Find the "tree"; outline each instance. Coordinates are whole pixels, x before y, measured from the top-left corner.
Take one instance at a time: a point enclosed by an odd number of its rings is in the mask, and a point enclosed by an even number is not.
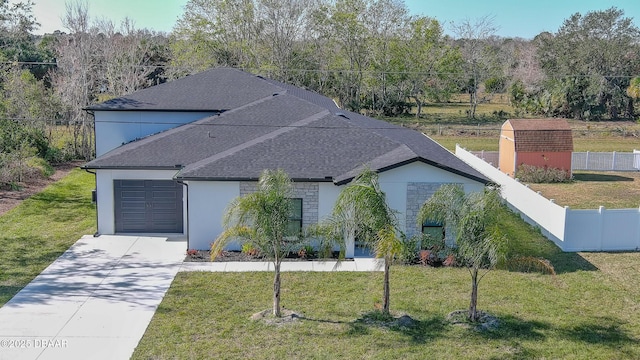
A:
[[[291,181],[286,173],[281,170],[264,170],[260,177],[255,192],[237,198],[230,203],[225,213],[223,221],[224,230],[213,243],[211,249],[212,258],[216,257],[231,241],[238,241],[252,244],[274,264],[273,300],[273,316],[281,317],[280,300],[280,290],[281,286],[280,273],[282,259],[300,242],[300,234],[298,229],[293,229],[290,225],[290,221],[293,211],[293,205],[292,201],[293,189]]]
[[[457,90],[457,75],[462,68],[462,58],[459,49],[451,47],[445,42],[441,25],[437,20],[426,17],[413,18],[409,25],[410,33],[402,52],[403,58],[406,64],[407,80],[410,84],[408,96],[413,99],[417,106],[416,117],[420,116],[425,99],[438,102],[448,100],[451,93]]]
[[[477,300],[478,294],[478,285],[481,279],[496,265],[504,239],[497,226],[497,211],[501,205],[501,200],[498,190],[487,188],[482,192],[477,192],[466,194],[462,186],[458,184],[447,184],[440,187],[429,200],[424,203],[420,210],[418,219],[421,224],[427,221],[439,222],[448,230],[453,232],[457,254],[471,275],[471,295],[468,318],[472,322],[478,322]]]
[[[395,212],[386,204],[385,193],[380,189],[377,172],[365,167],[341,192],[335,204],[331,215],[323,224],[325,236],[340,241],[353,243],[357,239],[374,250],[377,257],[384,259],[383,313],[389,314],[389,306],[390,288],[389,283],[390,267],[394,257],[400,253],[402,244],[398,236],[398,222]]]
[[[93,120],[83,109],[96,100],[96,95],[98,91],[98,59],[93,55],[100,52],[99,47],[91,33],[88,2],[78,1],[74,3],[67,3],[65,15],[62,20],[65,27],[70,31],[70,35],[64,35],[59,38],[55,46],[58,65],[55,72],[51,76],[56,93],[65,107],[65,117],[73,127],[73,147],[76,151],[76,155],[86,160],[92,159],[93,151]]]
[[[487,39],[494,35],[496,28],[493,24],[493,17],[485,16],[472,21],[469,19],[464,19],[461,23],[453,25],[453,31],[458,37],[462,54],[466,64],[466,74],[467,76],[466,89],[470,97],[470,108],[468,114],[469,118],[475,118],[475,114],[478,102],[478,95],[479,85],[483,82],[487,72],[486,70],[487,66],[485,48],[485,43]]]
[[[370,57],[369,47],[371,39],[366,26],[366,17],[367,9],[371,0],[338,0],[322,6],[315,12],[313,19],[313,31],[317,33],[322,46],[321,51],[331,55],[326,61],[327,70],[332,72],[333,81],[331,95],[337,97],[342,106],[355,111],[362,109],[361,98],[364,87],[365,73],[369,67]]]
[[[630,83],[626,90],[626,94],[633,100],[635,100],[640,99],[640,77],[634,77],[630,82]],[[631,116],[634,116],[633,102],[631,102],[630,107]]]
[[[556,34],[545,34],[536,38],[539,45],[538,58],[548,81],[546,86],[559,101],[554,107],[554,116],[562,116],[586,120],[597,120],[605,117],[616,120],[622,114],[626,117],[631,117],[631,100],[625,92],[629,85],[630,79],[640,71],[640,44],[637,40],[640,36],[640,31],[631,18],[624,17],[624,11],[612,7],[608,10],[589,12],[584,16],[577,13],[566,19]]]
[[[137,29],[132,19],[126,18],[120,24],[119,29],[111,20],[98,20],[97,25],[97,39],[102,60],[99,65],[100,69],[98,80],[100,85],[102,95],[100,100],[104,101],[109,100],[105,97],[119,97],[147,87],[151,81],[150,76],[156,69],[155,64],[149,63],[149,59],[154,56],[154,34],[148,31]]]
[[[306,31],[311,20],[311,15],[317,8],[318,0],[257,0],[258,43],[261,44],[261,61],[262,69],[269,72],[268,76],[282,81],[295,81],[299,79],[295,70],[304,70],[305,60],[303,55],[308,47],[310,34]]]
[[[256,5],[253,0],[189,0],[185,6],[185,12],[177,22],[174,28],[170,43],[172,51],[172,65],[183,68],[186,74],[204,70],[210,67],[223,66],[246,68],[258,68],[256,52],[259,46],[257,39],[258,28],[257,15],[255,9]]]
[[[83,109],[93,103],[125,95],[150,85],[160,74],[156,61],[163,59],[163,46],[160,37],[153,33],[143,29],[136,29],[131,19],[125,19],[117,28],[113,22],[106,20],[92,21],[89,11],[89,3],[78,1],[67,4],[65,16],[62,20],[69,33],[56,35],[53,46],[55,50],[57,66],[55,71],[51,73],[51,79],[56,94],[64,106],[64,116],[73,129],[73,147],[80,158],[89,159],[93,156],[94,118]]]

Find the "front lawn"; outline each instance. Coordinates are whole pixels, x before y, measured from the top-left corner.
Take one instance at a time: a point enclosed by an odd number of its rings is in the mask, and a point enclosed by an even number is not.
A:
[[[179,273],[156,313],[134,354],[133,359],[198,359],[205,358],[228,359],[248,358],[257,359],[328,359],[339,358],[362,359],[421,359],[436,358],[459,359],[525,359],[529,358],[598,359],[640,358],[640,320],[637,316],[640,281],[637,269],[640,253],[610,254],[586,254],[564,253],[513,214],[505,213],[501,225],[511,239],[510,256],[527,255],[547,258],[555,265],[557,276],[495,269],[480,283],[479,308],[498,316],[501,323],[496,331],[478,332],[449,324],[444,320],[448,312],[469,306],[470,274],[462,268],[429,268],[417,266],[396,266],[391,269],[391,311],[407,313],[418,321],[415,326],[407,328],[381,328],[356,321],[382,301],[382,273],[283,273],[282,302],[285,308],[303,312],[301,321],[280,326],[270,326],[248,320],[252,314],[271,307],[272,273]]]
[[[637,291],[632,292],[610,275],[599,271],[569,271],[553,277],[500,270],[488,275],[481,284],[479,303],[480,307],[498,316],[501,322],[497,330],[486,332],[469,330],[448,324],[444,319],[448,312],[468,306],[469,276],[465,269],[405,267],[392,268],[392,310],[408,313],[419,322],[412,328],[380,328],[355,322],[361,315],[373,309],[375,304],[380,302],[382,273],[283,273],[283,303],[286,308],[303,312],[304,318],[300,322],[276,327],[250,321],[249,317],[257,311],[269,308],[272,273],[179,273],[134,354],[133,359],[213,359],[303,359],[349,358],[354,359],[416,359],[439,358],[462,359],[515,359],[530,358],[595,359],[640,358],[640,321],[637,316]],[[629,261],[639,263],[640,254],[633,254]]]
[[[83,235],[95,232],[95,207],[91,202],[91,190],[95,185],[93,176],[77,168],[64,178],[48,187],[0,217],[0,288],[0,305],[4,304],[73,244]]]

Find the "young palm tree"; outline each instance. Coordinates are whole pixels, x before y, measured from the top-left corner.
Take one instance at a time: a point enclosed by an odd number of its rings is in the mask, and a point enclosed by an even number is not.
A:
[[[397,235],[397,220],[395,212],[386,204],[385,193],[380,189],[377,173],[366,167],[362,172],[353,179],[341,192],[334,206],[331,216],[321,224],[325,230],[325,236],[340,242],[356,239],[363,241],[365,245],[373,249],[377,257],[385,259],[383,306],[384,314],[389,314],[389,280],[390,266],[394,257],[401,251],[401,241]]]
[[[257,191],[237,198],[231,202],[226,210],[223,220],[224,230],[213,243],[211,250],[212,257],[216,257],[228,243],[235,240],[246,243],[250,243],[254,246],[274,264],[273,299],[273,316],[281,317],[280,302],[280,270],[283,257],[301,242],[298,231],[289,226],[293,210],[292,195],[292,184],[287,174],[281,170],[265,170],[261,175],[257,187]]]
[[[478,321],[477,303],[478,289],[479,282],[498,261],[500,247],[504,240],[497,227],[497,211],[501,203],[498,191],[494,189],[487,189],[483,192],[465,194],[464,190],[460,184],[448,184],[440,187],[432,197],[424,203],[420,210],[418,218],[419,222],[430,221],[440,222],[448,230],[453,231],[456,244],[456,251],[464,264],[470,272],[472,283],[472,289],[468,317],[470,321],[474,322]]]

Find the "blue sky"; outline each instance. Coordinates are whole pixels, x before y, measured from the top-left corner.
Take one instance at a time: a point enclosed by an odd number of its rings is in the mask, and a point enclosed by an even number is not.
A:
[[[404,0],[412,14],[420,14],[436,18],[442,23],[445,30],[449,33],[451,22],[459,22],[465,19],[473,20],[483,16],[494,16],[494,25],[498,27],[497,36],[531,38],[543,31],[556,32],[565,20],[577,12],[584,14],[590,11],[604,10],[614,6],[625,11],[626,17],[633,17],[635,25],[640,27],[640,0],[479,0]],[[96,18],[104,17],[118,22],[127,16],[134,19],[137,27],[169,32],[182,13],[187,0],[88,0],[91,17]],[[64,31],[59,18],[64,14],[66,0],[35,0],[34,14],[42,27],[36,33],[52,32],[57,29]]]

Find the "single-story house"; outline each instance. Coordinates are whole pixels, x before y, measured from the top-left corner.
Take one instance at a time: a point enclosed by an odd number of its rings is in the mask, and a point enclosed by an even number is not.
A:
[[[509,119],[502,125],[499,146],[499,169],[510,176],[515,177],[518,167],[524,164],[537,167],[563,169],[571,175],[571,166],[573,146],[571,127],[565,119],[555,118],[546,118],[544,119]]]
[[[423,230],[416,222],[418,208],[444,183],[460,183],[468,191],[480,191],[489,180],[428,137],[419,132],[341,109],[331,99],[300,88],[229,68],[217,68],[145,89],[126,96],[91,106],[85,109],[95,115],[96,158],[84,165],[85,170],[95,173],[98,224],[97,234],[170,234],[187,239],[189,249],[206,249],[221,232],[223,215],[230,200],[255,190],[256,182],[264,169],[284,169],[293,180],[299,212],[296,216],[304,226],[317,222],[329,214],[340,191],[365,165],[379,172],[379,180],[391,207],[399,212],[404,232],[410,235]],[[347,250],[347,257],[354,255],[353,243]]]

